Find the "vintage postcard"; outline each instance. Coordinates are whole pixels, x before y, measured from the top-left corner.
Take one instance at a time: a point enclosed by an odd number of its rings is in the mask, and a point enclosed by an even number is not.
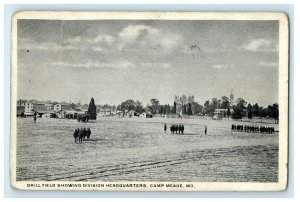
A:
[[[120,191],[278,191],[287,189],[288,147],[288,54],[289,46],[288,17],[282,13],[235,13],[159,12],[84,12],[25,11],[16,13],[12,18],[11,49],[11,125],[10,170],[11,186],[18,189],[31,190],[79,190]]]

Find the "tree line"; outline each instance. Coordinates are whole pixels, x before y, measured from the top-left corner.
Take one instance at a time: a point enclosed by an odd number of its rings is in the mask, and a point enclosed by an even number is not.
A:
[[[222,96],[220,99],[214,98],[210,101],[209,100],[205,101],[204,106],[204,111],[206,115],[213,116],[215,111],[215,109],[227,109],[226,116],[235,119],[241,119],[244,117],[251,119],[254,117],[265,118],[271,118],[275,119],[275,123],[279,123],[279,106],[276,102],[272,105],[268,105],[267,107],[259,106],[257,102],[253,105],[252,106],[250,102],[247,106],[247,102],[242,98],[238,98],[233,104],[230,103],[230,99],[226,96]]]
[[[202,105],[195,101],[195,97],[192,95],[187,96],[184,94],[180,96],[175,95],[173,105],[165,104],[161,104],[159,100],[153,97],[145,107],[139,100],[135,101],[131,99],[126,100],[120,104],[116,106],[105,105],[101,106],[112,110],[118,110],[123,112],[132,110],[138,113],[149,112],[147,113],[164,115],[165,114],[175,114],[190,115],[213,116],[216,109],[227,109],[227,112],[225,112],[225,117],[230,117],[234,119],[241,119],[242,117],[246,117],[250,119],[254,117],[269,118],[274,118],[276,123],[278,123],[279,117],[279,107],[277,103],[275,103],[266,107],[260,106],[256,102],[253,106],[251,103],[247,103],[243,98],[237,98],[233,104],[230,99],[230,98],[226,96],[222,96],[221,98],[213,98],[210,100],[206,100],[203,105]]]

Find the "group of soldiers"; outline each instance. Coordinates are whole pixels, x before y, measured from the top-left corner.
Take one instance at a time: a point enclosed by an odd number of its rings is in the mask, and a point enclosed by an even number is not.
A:
[[[91,132],[90,128],[85,129],[87,128],[79,128],[75,129],[75,130],[73,134],[74,139],[75,137],[75,143],[76,143],[78,139],[79,143],[82,143],[82,139],[83,140],[87,139],[85,138],[90,139],[91,133]]]
[[[170,126],[170,130],[172,134],[176,133],[177,135],[177,133],[182,134],[184,134],[184,125],[182,124],[173,124]],[[166,134],[167,127],[165,123],[164,130]]]
[[[177,135],[177,131],[179,134],[184,134],[184,125],[182,124],[177,125],[179,124],[172,124],[170,127],[171,134],[172,134],[176,133]],[[167,128],[167,126],[165,122],[164,127],[164,131],[166,134]],[[204,134],[207,135],[207,127],[205,124]]]
[[[243,132],[256,133],[266,133],[273,134],[275,131],[274,127],[255,126],[239,125],[232,124],[232,125],[231,129],[235,131]]]
[[[81,115],[77,115],[77,121],[80,122],[80,121],[83,122],[88,122],[89,120],[89,115],[85,114]]]

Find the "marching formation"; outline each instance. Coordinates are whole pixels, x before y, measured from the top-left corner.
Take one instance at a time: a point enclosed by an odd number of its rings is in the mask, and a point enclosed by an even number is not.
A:
[[[80,128],[82,129],[77,128],[77,130],[76,128],[73,134],[74,140],[75,138],[75,144],[78,140],[79,143],[82,143],[82,139],[83,140],[87,139],[85,138],[90,139],[91,133],[91,132],[90,128]]]
[[[176,133],[177,135],[177,131],[179,134],[183,134],[184,132],[184,125],[182,124],[177,125],[179,124],[173,124],[170,126],[170,130],[172,134]]]
[[[266,133],[273,134],[275,131],[274,127],[255,126],[239,125],[232,124],[231,129],[232,130],[240,132],[257,133]]]
[[[88,122],[90,118],[89,115],[85,114],[81,115],[77,115],[77,121],[80,122],[80,121],[83,122]]]
[[[239,125],[232,124],[231,129],[233,131],[241,132],[254,133],[264,133],[273,134],[275,131],[274,127],[257,126]],[[90,128],[78,128],[74,130],[73,136],[75,140],[75,143],[77,143],[77,141],[81,144],[83,140],[90,139],[91,133],[91,132]],[[172,124],[170,127],[171,134],[184,134],[184,125],[182,124]],[[167,130],[167,124],[164,124],[164,131],[166,134]],[[205,124],[204,134],[207,135],[207,127]]]

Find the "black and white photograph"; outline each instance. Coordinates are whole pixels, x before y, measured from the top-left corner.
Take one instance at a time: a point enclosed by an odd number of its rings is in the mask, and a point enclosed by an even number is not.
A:
[[[288,112],[288,17],[282,13],[229,13],[157,12],[83,12],[25,11],[14,14],[12,22],[11,115],[10,175],[11,185],[17,189],[34,190],[168,191],[277,191],[287,189]]]

